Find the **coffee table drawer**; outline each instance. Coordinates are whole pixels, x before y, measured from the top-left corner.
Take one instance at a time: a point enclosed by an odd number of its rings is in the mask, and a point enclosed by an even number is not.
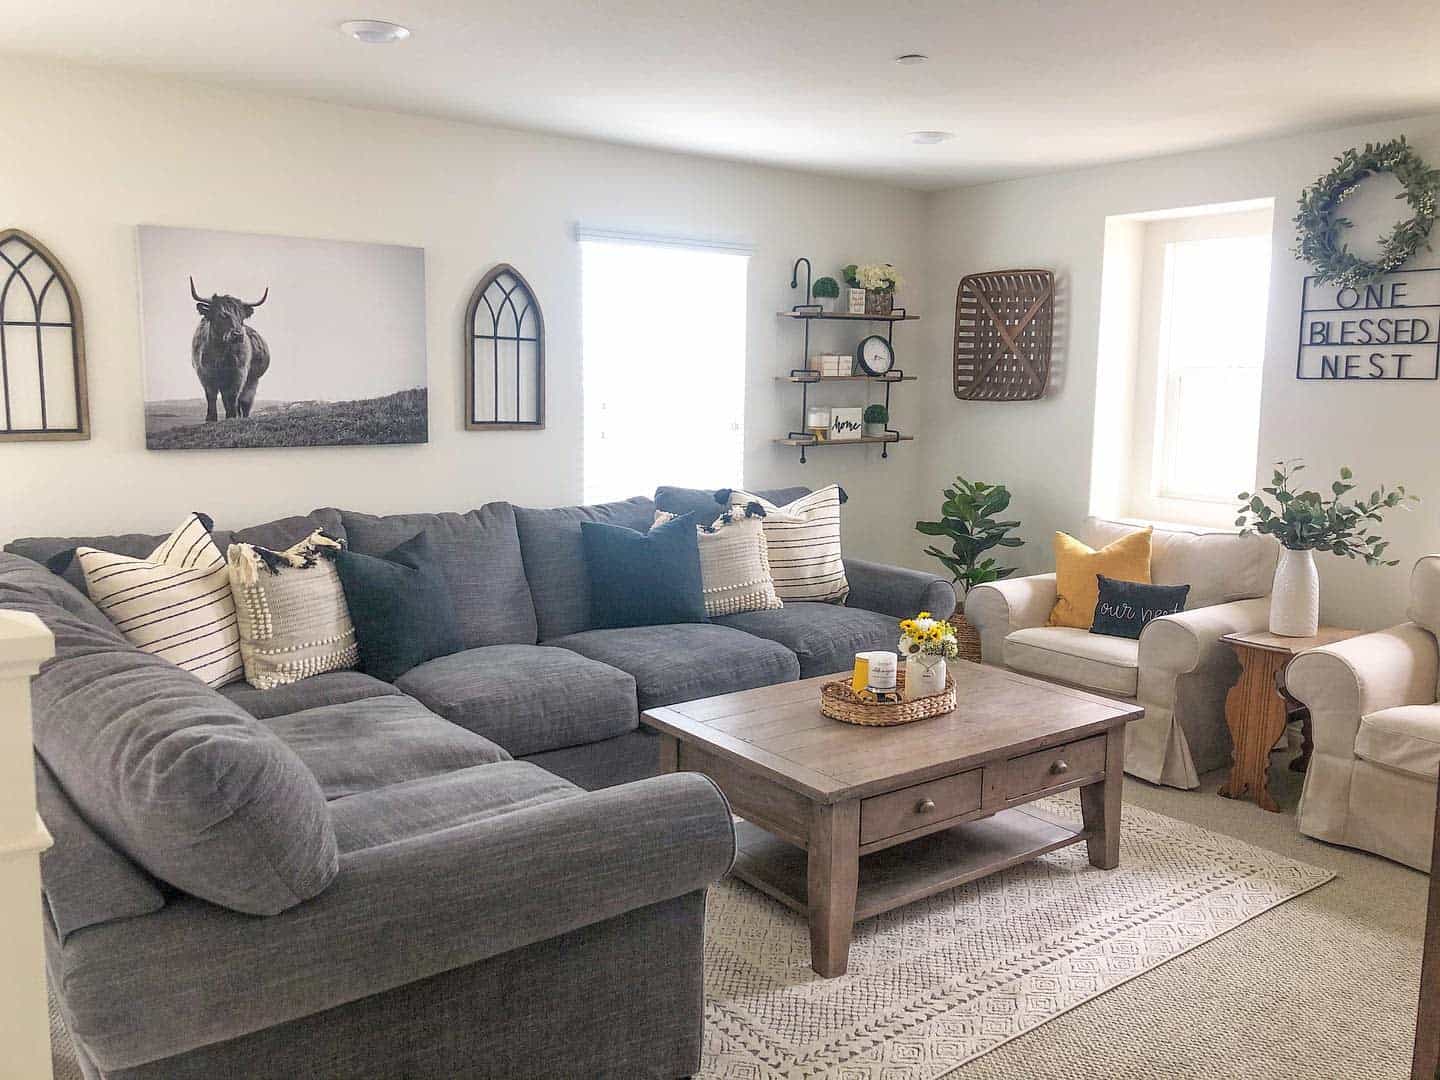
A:
[[[999,767],[1003,770],[1001,788],[1008,800],[1062,786],[1084,778],[1099,779],[1104,774],[1106,753],[1106,735],[1099,735],[1009,760]]]
[[[981,769],[935,780],[861,800],[860,841],[862,845],[885,839],[978,810],[981,804]]]

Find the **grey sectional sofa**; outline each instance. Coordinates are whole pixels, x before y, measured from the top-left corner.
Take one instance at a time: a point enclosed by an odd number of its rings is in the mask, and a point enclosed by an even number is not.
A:
[[[149,554],[160,535],[17,539],[0,556],[0,607],[33,611],[56,633],[57,653],[33,684],[38,797],[56,845],[42,857],[49,976],[87,1076],[133,1080],[248,1077],[682,1077],[699,1068],[704,890],[729,868],[735,842],[728,808],[717,789],[700,775],[657,776],[656,741],[637,724],[641,709],[848,668],[855,650],[893,647],[896,619],[924,608],[946,616],[954,605],[949,584],[930,575],[847,559],[848,605],[800,604],[681,627],[593,630],[578,524],[589,519],[648,529],[657,504],[676,511],[715,505],[709,493],[664,487],[651,498],[587,507],[528,509],[497,502],[463,514],[372,515],[329,509],[217,536],[283,548],[319,525],[362,552],[383,553],[424,529],[441,551],[467,650],[420,665],[391,685],[357,672],[332,673],[266,692],[238,683],[216,690],[129,645],[88,600],[73,566],[61,578],[40,564],[81,542],[129,555]],[[763,493],[780,502],[804,491]]]

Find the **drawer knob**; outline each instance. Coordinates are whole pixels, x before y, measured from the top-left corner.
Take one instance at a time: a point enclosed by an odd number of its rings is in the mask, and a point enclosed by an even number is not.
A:
[[[935,811],[936,805],[932,799],[928,798],[924,798],[916,804],[915,811],[918,814],[927,814]]]
[[[1069,764],[1063,759],[1059,759],[1052,764],[1049,771],[1054,775],[1062,775],[1068,772],[1070,768]]]

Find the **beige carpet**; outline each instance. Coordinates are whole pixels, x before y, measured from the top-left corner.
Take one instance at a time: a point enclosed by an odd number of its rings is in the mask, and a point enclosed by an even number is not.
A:
[[[934,1080],[1074,1008],[1330,880],[1329,872],[1132,805],[1123,818],[1121,867],[1110,872],[1092,868],[1081,844],[858,924],[846,976],[821,980],[809,968],[808,930],[802,918],[742,883],[728,880],[711,892],[706,941],[707,1027],[702,1076],[709,1080]],[[1071,796],[1037,804],[1047,816],[1079,826],[1078,802]]]
[[[1130,1080],[1223,1076],[1240,1080],[1280,1080],[1330,1078],[1397,1080],[1406,1076],[1413,1030],[1426,885],[1424,875],[1378,858],[1308,840],[1297,833],[1292,809],[1298,796],[1298,778],[1276,768],[1271,788],[1288,812],[1274,815],[1214,795],[1223,774],[1208,775],[1200,792],[1180,792],[1126,779],[1125,806],[1153,810],[1338,874],[1333,881],[1285,903],[1018,1036],[953,1071],[951,1080]],[[62,1031],[56,1041],[56,1080],[80,1080]]]

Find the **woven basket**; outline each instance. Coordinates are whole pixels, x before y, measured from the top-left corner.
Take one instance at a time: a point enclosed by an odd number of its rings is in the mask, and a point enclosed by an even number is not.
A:
[[[961,611],[956,611],[948,621],[955,631],[957,642],[959,659],[980,663],[982,658],[980,636],[978,630],[968,622]]]
[[[820,708],[825,717],[860,726],[894,726],[914,722],[955,710],[957,700],[954,681],[947,673],[945,690],[937,695],[893,703],[877,703],[864,700],[854,692],[848,679],[829,682],[821,687]],[[902,667],[897,673],[897,691],[903,696],[905,685],[905,673]]]

